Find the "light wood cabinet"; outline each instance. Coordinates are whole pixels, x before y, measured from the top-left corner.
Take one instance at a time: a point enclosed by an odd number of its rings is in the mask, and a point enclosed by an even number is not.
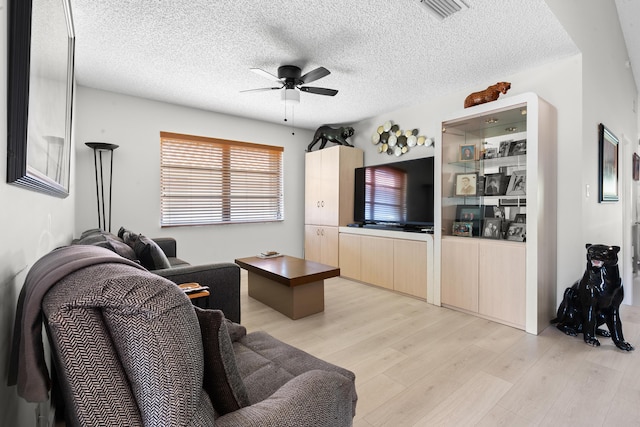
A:
[[[361,269],[361,281],[390,289],[394,289],[394,276],[395,260],[393,251],[394,249],[393,240],[379,237],[361,236],[361,255],[360,259]]]
[[[342,276],[357,280],[361,280],[360,260],[361,254],[361,239],[359,235],[340,233],[339,236],[339,265]]]
[[[525,269],[526,254],[524,245],[504,242],[480,241],[478,245],[479,263],[478,270],[479,290],[478,313],[492,318],[499,319],[512,326],[524,329],[525,325],[526,300],[525,291],[526,284]]]
[[[508,325],[524,329],[525,325],[525,246],[512,242],[474,239],[457,237],[447,237],[442,239],[442,278],[441,301],[444,306],[459,308]]]
[[[363,151],[357,148],[342,146],[336,146],[307,153],[305,157],[305,224],[339,226],[346,225],[353,220],[354,169],[363,165]]]
[[[358,228],[340,227],[339,244],[340,248],[339,265],[342,276],[406,294],[423,299],[429,300],[428,291],[429,281],[429,267],[432,263],[429,259],[429,247],[433,247],[432,235],[390,231],[370,230]]]
[[[353,222],[354,169],[363,165],[363,151],[357,148],[342,146],[335,146],[307,153],[305,159],[305,259],[337,267],[339,263],[339,249],[338,226]]]
[[[305,225],[305,259],[336,267],[339,265],[339,253],[338,249],[339,245],[339,236],[338,227],[323,226]]]
[[[555,312],[556,253],[557,157],[557,129],[556,108],[532,93],[524,93],[462,110],[442,122],[442,141],[436,148],[436,200],[440,207],[436,211],[435,246],[435,262],[439,267],[435,279],[440,288],[440,303],[474,313],[537,334],[547,327]],[[477,183],[470,192],[463,188],[464,177]],[[464,229],[473,229],[472,236],[459,238],[455,234]],[[468,159],[461,154],[466,148],[474,154]],[[498,187],[489,186],[489,182],[499,183]]]
[[[456,307],[473,312],[478,312],[478,245],[476,241],[470,239],[454,238],[447,238],[442,241],[441,249],[442,263],[442,273],[441,302],[446,305]]]
[[[394,276],[393,280],[394,286],[394,290],[424,299],[427,299],[427,246],[425,242],[394,239]]]

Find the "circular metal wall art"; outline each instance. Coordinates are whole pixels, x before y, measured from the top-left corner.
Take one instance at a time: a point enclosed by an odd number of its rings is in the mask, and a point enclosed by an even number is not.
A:
[[[394,124],[390,119],[382,125],[377,127],[377,131],[372,134],[371,140],[373,145],[378,145],[378,152],[382,153],[386,152],[389,155],[394,155],[399,156],[408,152],[411,147],[420,146],[432,146],[434,142],[434,138],[429,138],[423,135],[419,135],[419,130],[416,128],[409,130],[401,130],[398,124]]]

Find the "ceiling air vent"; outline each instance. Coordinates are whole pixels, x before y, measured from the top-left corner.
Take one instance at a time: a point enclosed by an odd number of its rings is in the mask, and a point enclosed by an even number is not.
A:
[[[421,4],[426,7],[429,12],[439,19],[442,20],[462,10],[468,9],[469,7],[464,0],[420,0]]]

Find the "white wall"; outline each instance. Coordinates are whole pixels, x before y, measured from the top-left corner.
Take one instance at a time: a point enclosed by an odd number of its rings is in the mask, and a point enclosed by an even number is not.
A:
[[[52,249],[70,242],[73,234],[75,187],[73,177],[73,155],[71,161],[71,195],[66,200],[31,191],[6,183],[6,168],[7,148],[6,144],[7,126],[7,58],[7,0],[0,0],[0,56],[2,64],[0,71],[0,132],[3,137],[0,144],[0,261],[0,362],[0,426],[27,426],[36,424],[36,405],[27,403],[16,395],[16,387],[7,387],[7,383],[9,352],[17,300],[27,273],[35,261]]]
[[[77,177],[77,219],[75,229],[76,236],[86,229],[97,227],[97,213],[93,151],[84,145],[88,141],[101,141],[120,145],[114,152],[113,206],[112,232],[117,232],[120,225],[150,237],[169,236],[176,237],[178,244],[178,256],[194,264],[233,260],[238,257],[252,256],[264,250],[274,250],[294,256],[303,256],[304,186],[304,152],[313,135],[310,130],[296,130],[294,136],[290,127],[208,112],[79,86],[76,101],[77,122],[76,135]],[[160,228],[160,180],[159,153],[161,131],[180,133],[258,143],[284,147],[284,174],[285,218],[283,222],[242,225],[238,224],[192,227]]]
[[[614,2],[595,0],[545,0],[581,51],[583,59],[582,76],[582,118],[580,139],[582,148],[581,156],[581,185],[582,243],[600,243],[622,246],[621,265],[624,284],[632,284],[631,251],[631,208],[634,203],[631,190],[631,175],[632,153],[637,150],[638,129],[637,112],[633,111],[634,101],[637,102],[638,94],[631,70],[626,65],[628,57]],[[621,141],[619,153],[620,203],[598,204],[598,157],[597,126],[603,122]],[[626,302],[631,302],[631,286],[625,286]],[[592,192],[590,197],[584,197],[587,184]],[[565,164],[572,159],[567,156],[560,164]]]

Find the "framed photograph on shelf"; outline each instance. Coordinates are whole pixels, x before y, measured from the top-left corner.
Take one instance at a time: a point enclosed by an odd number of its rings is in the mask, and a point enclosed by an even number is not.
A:
[[[455,196],[477,196],[477,181],[478,175],[477,171],[472,173],[456,173],[455,190]]]
[[[505,219],[505,208],[501,206],[494,206],[488,205],[490,206],[485,206],[485,218],[492,218]]]
[[[494,159],[498,157],[498,148],[496,147],[489,147],[485,149],[484,152],[483,158],[486,159]]]
[[[512,142],[510,145],[509,152],[509,156],[513,156],[522,155],[526,154],[527,143],[526,138],[525,140],[521,140]]]
[[[526,198],[501,198],[499,201],[499,206],[510,207],[525,207],[526,205]]]
[[[599,125],[599,202],[615,202],[619,200],[618,177],[618,153],[619,141],[615,135],[601,123]]]
[[[486,218],[483,224],[483,228],[482,237],[486,238],[497,239],[502,239],[502,220],[498,218]]]
[[[509,227],[506,234],[506,240],[525,242],[526,237],[526,223],[521,223],[513,222],[509,224]]]
[[[458,205],[456,208],[456,221],[461,222],[468,222],[472,224],[473,228],[473,236],[480,236],[480,224],[484,216],[483,207],[479,205]]]
[[[526,223],[526,214],[524,213],[519,213],[515,215],[514,222],[517,223]]]
[[[504,176],[502,173],[494,173],[490,174],[485,174],[485,181],[484,196],[491,196],[500,195],[504,194],[504,190],[503,186]]]
[[[520,170],[514,172],[511,176],[509,182],[506,192],[506,195],[526,195],[526,170]]]
[[[476,159],[476,146],[472,144],[468,145],[462,144],[459,149],[459,160],[462,161],[475,161]]]
[[[512,141],[501,141],[499,147],[498,157],[507,157],[509,154]]]
[[[471,237],[473,236],[473,224],[470,222],[454,222],[453,224],[452,235],[456,236]]]

